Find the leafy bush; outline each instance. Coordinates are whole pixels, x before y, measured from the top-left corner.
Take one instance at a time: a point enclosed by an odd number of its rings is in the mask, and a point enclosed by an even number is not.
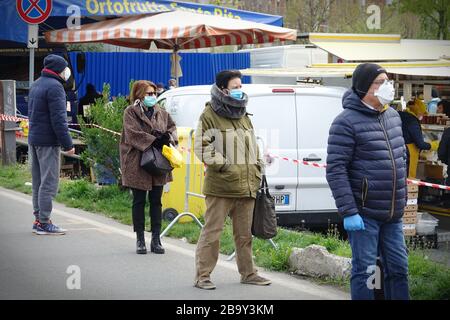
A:
[[[126,98],[122,96],[117,97],[114,101],[110,102],[110,86],[106,83],[103,88],[103,97],[96,100],[95,104],[91,105],[89,112],[89,123],[87,123],[79,116],[79,121],[83,135],[82,139],[87,144],[87,148],[81,155],[83,161],[90,166],[99,165],[107,170],[115,177],[116,181],[120,181],[120,171],[119,148],[120,136],[116,135],[97,127],[89,126],[89,124],[95,124],[104,128],[117,132],[121,132],[123,125],[123,113],[128,104]]]

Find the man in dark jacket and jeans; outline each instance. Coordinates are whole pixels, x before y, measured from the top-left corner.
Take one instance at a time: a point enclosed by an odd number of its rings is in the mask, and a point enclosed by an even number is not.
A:
[[[29,158],[31,163],[32,179],[32,196],[35,221],[33,225],[33,232],[41,235],[50,234],[64,234],[66,230],[54,225],[50,219],[52,208],[52,199],[56,194],[59,182],[60,164],[60,153],[61,147],[69,154],[74,154],[75,150],[68,129],[67,118],[66,97],[63,85],[70,77],[70,70],[65,59],[57,55],[51,54],[44,59],[44,68],[39,79],[34,82],[30,90],[28,106],[29,114],[29,134],[28,138],[29,148]]]
[[[369,300],[374,299],[374,289],[380,289],[380,273],[376,265],[377,257],[380,253],[384,274],[384,291],[385,299],[409,299],[408,278],[408,261],[403,232],[402,218],[407,197],[406,180],[406,149],[402,133],[402,124],[398,113],[387,105],[394,99],[394,85],[388,78],[386,70],[375,64],[360,64],[353,73],[353,86],[343,97],[344,111],[333,121],[328,142],[327,179],[335,199],[338,210],[344,219],[344,227],[347,231],[352,250],[352,264],[351,291],[352,299],[360,299]]]

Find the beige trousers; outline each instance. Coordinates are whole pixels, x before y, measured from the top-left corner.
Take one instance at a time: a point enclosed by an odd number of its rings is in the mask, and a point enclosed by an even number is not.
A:
[[[196,251],[196,274],[195,281],[210,280],[210,275],[215,267],[219,256],[220,237],[223,230],[226,217],[229,215],[232,219],[233,233],[236,251],[236,259],[238,270],[241,275],[241,280],[244,280],[258,272],[254,267],[252,255],[252,238],[251,229],[255,199],[250,197],[246,198],[224,198],[220,197],[206,196],[206,205],[207,209],[204,216],[205,224],[201,232]]]

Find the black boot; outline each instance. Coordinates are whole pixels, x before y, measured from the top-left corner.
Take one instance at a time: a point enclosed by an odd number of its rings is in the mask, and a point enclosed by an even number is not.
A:
[[[165,253],[165,249],[162,246],[160,240],[160,233],[158,232],[152,232],[151,248],[151,252],[158,254],[163,254]]]
[[[145,243],[145,236],[143,231],[139,232],[136,232],[137,238],[136,249],[136,253],[139,254],[145,254],[147,253],[147,249]]]

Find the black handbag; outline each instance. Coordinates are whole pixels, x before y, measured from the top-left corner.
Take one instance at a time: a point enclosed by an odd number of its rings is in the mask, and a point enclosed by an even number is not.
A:
[[[152,146],[150,148],[143,152],[141,157],[140,166],[153,176],[159,176],[164,175],[170,173],[173,169],[168,160],[162,154],[160,150]]]
[[[253,216],[253,220],[251,230],[253,235],[258,238],[265,239],[271,239],[277,235],[277,222],[275,210],[275,203],[273,197],[270,195],[267,181],[265,175],[263,175],[260,188],[257,192],[254,209]]]

